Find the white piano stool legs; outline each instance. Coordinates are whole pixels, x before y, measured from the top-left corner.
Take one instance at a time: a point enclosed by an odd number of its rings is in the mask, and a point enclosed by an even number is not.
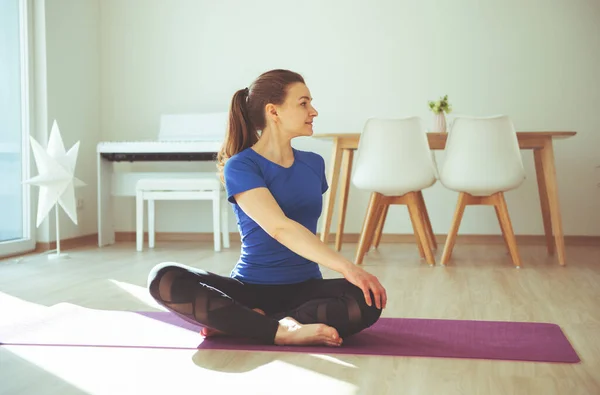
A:
[[[226,193],[225,196],[222,200],[221,205],[221,230],[223,237],[223,248],[230,248],[230,238],[228,224],[228,202],[226,199]]]
[[[228,212],[228,201],[222,191],[215,191],[212,199],[213,219],[213,227],[214,249],[217,252],[221,251],[223,246],[225,248],[230,248],[230,238],[228,224],[229,217]],[[136,251],[142,251],[144,242],[144,203],[147,199],[148,207],[148,234],[149,248],[155,248],[155,202],[151,194],[145,195],[143,190],[136,193]]]
[[[144,214],[144,205],[143,192],[138,191],[136,195],[136,247],[137,251],[142,251],[143,247],[143,240],[144,232],[143,234]]]
[[[149,199],[148,202],[148,222],[149,244],[149,248],[154,248],[155,246],[155,202],[153,199]]]
[[[221,206],[220,191],[218,190],[214,192],[215,195],[213,199],[213,223],[214,245],[214,251],[221,251],[221,225],[220,216]]]

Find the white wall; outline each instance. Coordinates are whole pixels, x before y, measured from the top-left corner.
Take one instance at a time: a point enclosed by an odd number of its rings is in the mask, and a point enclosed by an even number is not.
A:
[[[95,154],[96,146],[100,139],[100,122],[99,69],[100,65],[99,36],[99,4],[97,0],[45,0],[45,34],[46,48],[45,61],[46,97],[38,97],[38,105],[46,107],[47,116],[46,123],[38,125],[37,136],[41,141],[47,141],[53,121],[57,120],[66,149],[69,150],[76,142],[80,141],[79,153],[75,176],[85,182],[87,186],[76,189],[76,197],[84,197],[84,207],[78,214],[78,225],[74,224],[60,208],[60,239],[70,238],[96,232],[96,167]],[[54,214],[53,210],[38,232],[38,241],[46,242],[56,240]]]
[[[63,126],[68,144],[85,135],[84,150],[90,153],[98,135],[95,73],[100,72],[100,135],[102,140],[128,140],[156,138],[160,113],[225,110],[234,91],[248,85],[259,73],[272,68],[289,68],[303,73],[315,99],[314,104],[321,113],[314,125],[317,133],[360,131],[367,117],[418,114],[430,123],[427,101],[448,94],[456,112],[470,115],[510,114],[519,130],[576,130],[578,136],[555,144],[560,197],[565,235],[600,235],[600,171],[594,168],[600,163],[600,114],[595,110],[600,99],[597,72],[600,68],[600,3],[594,0],[485,2],[472,0],[440,1],[326,1],[283,2],[279,1],[103,0],[99,3],[100,56],[94,51],[97,3],[51,0],[55,10],[49,12],[50,52],[50,95],[55,98],[51,113],[64,114]],[[523,152],[529,178],[521,188],[506,195],[517,234],[542,234],[542,226],[531,151]],[[198,210],[193,204],[158,204],[157,231],[211,231],[209,205]],[[457,196],[438,185],[424,192],[435,232],[447,233]],[[499,233],[493,209],[468,208],[460,231],[466,233]],[[95,232],[94,183],[95,162],[82,154],[81,177],[91,185],[79,234]],[[352,188],[350,196],[346,232],[359,233],[369,196]],[[134,231],[133,200],[120,198],[115,218],[118,231]],[[405,233],[412,232],[405,207],[393,207],[384,232]],[[295,145],[322,153],[329,164],[330,144],[304,138]],[[214,170],[214,164],[184,164],[165,167]],[[141,170],[151,165],[119,166]],[[443,153],[436,154],[439,162],[443,161]],[[196,220],[189,213],[197,210]],[[474,219],[479,211],[483,219]]]

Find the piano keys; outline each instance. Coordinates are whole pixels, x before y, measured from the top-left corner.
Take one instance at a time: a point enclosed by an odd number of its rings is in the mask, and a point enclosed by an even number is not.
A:
[[[221,147],[222,142],[198,141],[144,141],[142,142],[102,142],[98,144],[97,151],[103,159],[113,162],[157,161],[209,161],[216,160],[216,156]]]

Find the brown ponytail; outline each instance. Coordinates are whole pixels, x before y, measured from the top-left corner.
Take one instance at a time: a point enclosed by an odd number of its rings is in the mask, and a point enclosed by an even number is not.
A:
[[[226,161],[236,154],[254,145],[259,140],[259,132],[266,127],[265,108],[267,104],[281,105],[285,100],[289,85],[296,83],[304,83],[303,77],[297,73],[287,70],[271,70],[259,76],[250,87],[239,90],[234,94],[230,104],[228,124],[225,139],[220,151],[217,156],[217,169],[222,182],[224,182],[223,171]]]

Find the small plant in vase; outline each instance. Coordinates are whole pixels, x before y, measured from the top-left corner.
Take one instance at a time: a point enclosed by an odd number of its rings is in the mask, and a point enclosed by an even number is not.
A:
[[[446,133],[446,121],[445,114],[451,113],[452,108],[448,101],[448,95],[445,96],[436,101],[429,101],[429,106],[430,110],[434,113],[433,132]]]

